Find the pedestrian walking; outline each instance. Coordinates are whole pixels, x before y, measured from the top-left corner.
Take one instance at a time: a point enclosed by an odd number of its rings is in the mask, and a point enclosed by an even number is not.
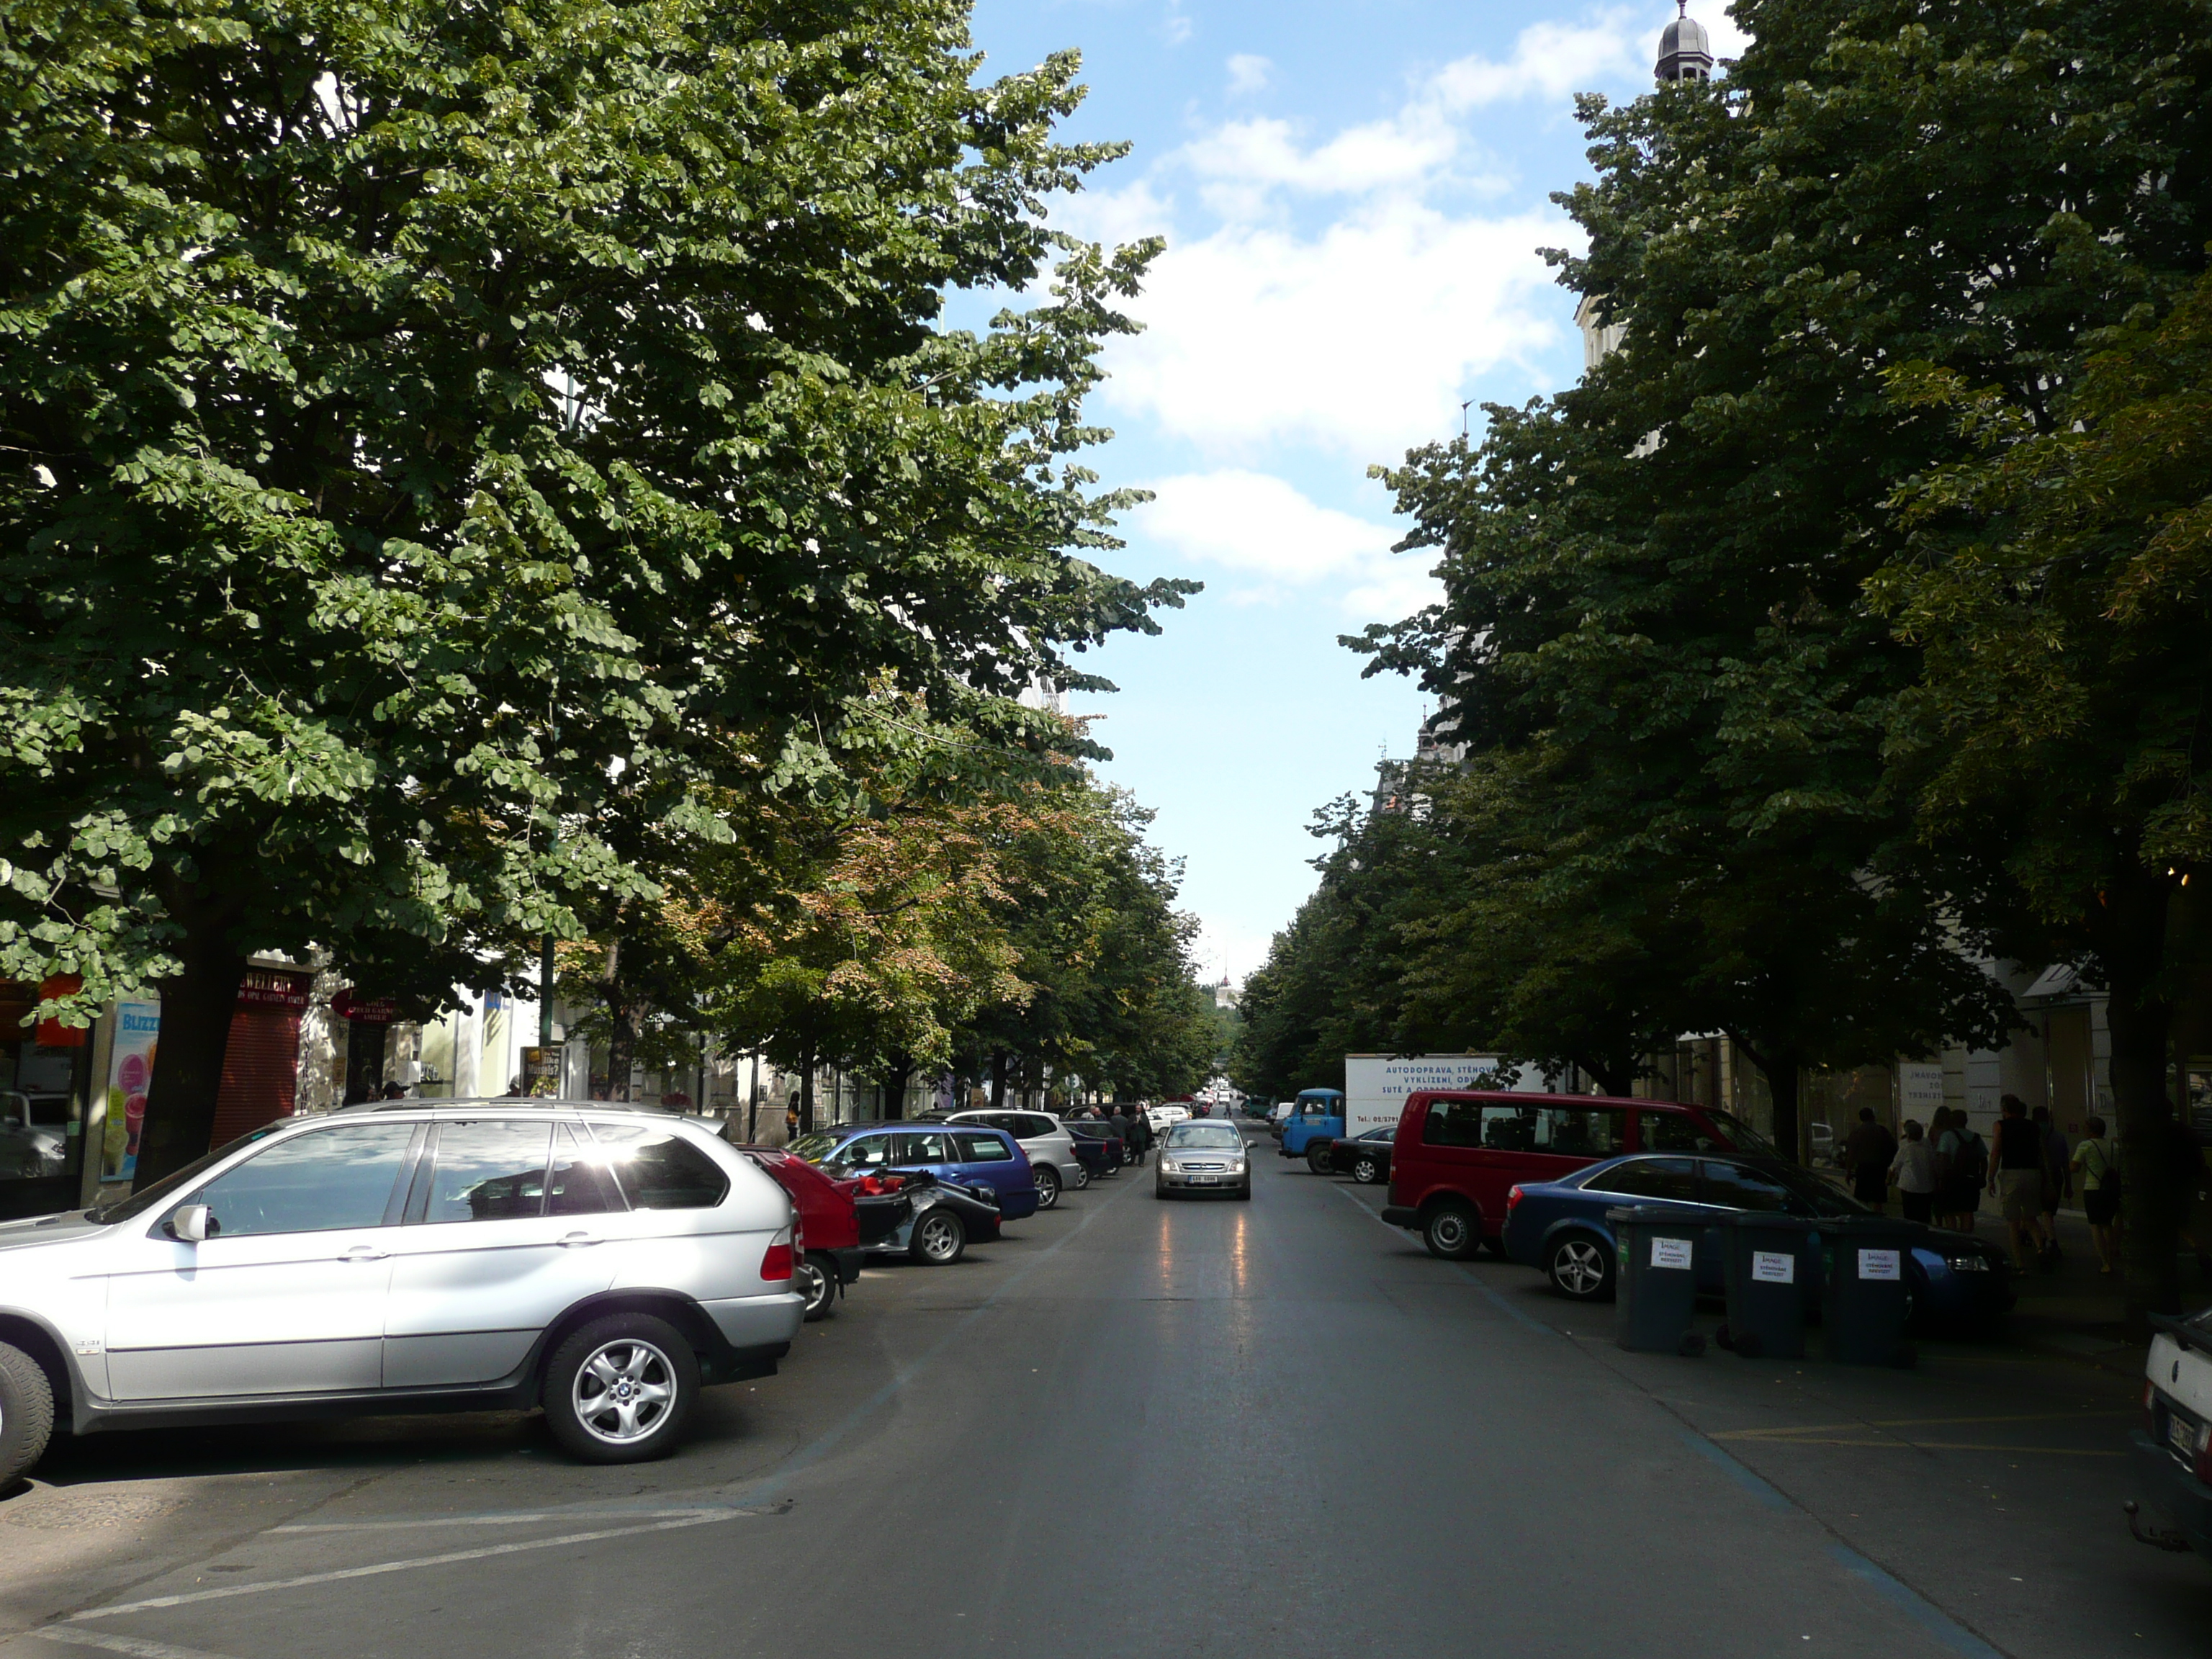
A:
[[[1858,1121],[1844,1142],[1844,1165],[1852,1172],[1855,1197],[1879,1212],[1884,1206],[1891,1168],[1898,1150],[1896,1141],[1877,1121],[1872,1109],[1861,1108]]]
[[[1147,1115],[1140,1105],[1130,1113],[1130,1127],[1128,1133],[1128,1148],[1130,1156],[1136,1167],[1143,1168],[1152,1138],[1151,1128]]]
[[[2106,1126],[2100,1115],[2090,1115],[2084,1121],[2085,1137],[2075,1146],[2069,1167],[2081,1175],[2083,1206],[2102,1275],[2113,1273],[2118,1260],[2121,1189],[2118,1153],[2106,1137]]]
[[[1937,1225],[1970,1233],[1975,1231],[1975,1218],[1988,1166],[1987,1146],[1972,1128],[1963,1109],[1939,1108],[1933,1117],[1936,1137],[1937,1190],[1934,1212]]]
[[[2002,1097],[1995,1152],[1986,1181],[1987,1190],[1998,1196],[2015,1267],[2024,1272],[2034,1256],[2040,1215],[2044,1154],[2040,1136],[2027,1113],[2025,1102],[2008,1093]]]
[[[1122,1144],[1125,1163],[1128,1158],[1128,1143],[1130,1133],[1130,1121],[1122,1107],[1115,1103],[1107,1121],[1109,1134]]]
[[[2057,1224],[2057,1212],[2064,1199],[2070,1195],[2070,1151],[2063,1133],[2056,1128],[2048,1105],[2039,1105],[2029,1114],[2042,1150],[2043,1170],[2039,1222],[2041,1257],[2045,1267],[2056,1267],[2063,1258]]]
[[[1925,1224],[1931,1222],[1937,1188],[1934,1148],[1926,1139],[1922,1126],[1915,1120],[1906,1119],[1901,1127],[1905,1133],[1890,1165],[1887,1177],[1898,1188],[1904,1218]]]

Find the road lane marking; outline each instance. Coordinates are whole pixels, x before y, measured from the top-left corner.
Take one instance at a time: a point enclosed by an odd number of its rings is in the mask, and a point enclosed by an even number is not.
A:
[[[1445,1265],[1456,1272],[1500,1310],[1533,1331],[1556,1337],[1563,1333],[1511,1304],[1504,1295],[1471,1271],[1464,1262],[1445,1260]],[[1350,1187],[1337,1185],[1331,1188],[1354,1205],[1360,1212],[1397,1237],[1402,1237],[1402,1231],[1364,1203]]]
[[[70,1623],[299,1588],[618,1538],[658,1533],[730,1521],[749,1511],[730,1509],[629,1527],[571,1534],[552,1538],[491,1546],[325,1571],[251,1584],[227,1585],[149,1598],[95,1608],[70,1615]]]
[[[1830,1446],[1923,1451],[1941,1449],[2000,1453],[2008,1455],[2065,1455],[2118,1458],[2130,1455],[2124,1450],[1951,1442],[1909,1440],[1899,1437],[1866,1438],[1794,1437],[1763,1438],[1759,1443],[1770,1446]],[[1741,1437],[1717,1434],[1716,1441]]]
[[[89,1631],[58,1625],[36,1628],[21,1633],[21,1639],[42,1639],[97,1648],[140,1659],[227,1659],[224,1656],[118,1633]]]
[[[2080,1421],[2095,1418],[2130,1418],[2136,1413],[2125,1408],[2094,1408],[2069,1413],[2048,1413],[1889,1419],[1858,1419],[1840,1423],[1744,1429],[1715,1433],[1711,1437],[1717,1440],[1785,1437],[1802,1434],[1837,1432],[1871,1428],[1902,1428],[1977,1425],[2045,1421]]]

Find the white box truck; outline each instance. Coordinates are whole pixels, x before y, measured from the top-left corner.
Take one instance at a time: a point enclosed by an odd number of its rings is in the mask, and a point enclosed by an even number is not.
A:
[[[1522,1091],[1541,1091],[1545,1080],[1533,1067],[1523,1066],[1502,1074],[1498,1057],[1465,1054],[1413,1055],[1346,1054],[1344,1137],[1355,1138],[1376,1127],[1396,1127],[1408,1094],[1419,1091],[1502,1088]]]

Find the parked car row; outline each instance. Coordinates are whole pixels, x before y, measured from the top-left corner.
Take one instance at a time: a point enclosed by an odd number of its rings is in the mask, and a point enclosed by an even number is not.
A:
[[[1094,1178],[1071,1127],[1044,1113],[968,1111],[939,1121],[837,1125],[780,1149],[731,1144],[717,1122],[620,1103],[507,1099],[385,1102],[265,1125],[112,1206],[0,1224],[0,1484],[36,1463],[52,1434],[315,1416],[542,1407],[556,1440],[585,1462],[632,1462],[673,1449],[705,1385],[774,1375],[803,1319],[826,1317],[871,1255],[944,1265]]]
[[[1321,1134],[1338,1097],[1329,1090],[1300,1094],[1283,1139],[1286,1154],[1296,1138],[1311,1170],[1391,1187],[1383,1219],[1418,1231],[1432,1255],[1462,1259],[1483,1247],[1544,1273],[1557,1292],[1577,1301],[1612,1297],[1618,1247],[1607,1211],[1650,1204],[1707,1220],[1710,1243],[1696,1254],[1700,1291],[1717,1295],[1723,1288],[1719,1229],[1728,1216],[1747,1211],[1784,1213],[1818,1221],[1870,1212],[1829,1182],[1786,1162],[1754,1131],[1727,1111],[1668,1102],[1480,1091],[1437,1091],[1412,1094],[1396,1124],[1351,1137]],[[1916,1316],[1923,1322],[1986,1325],[2014,1304],[2011,1266],[2003,1251],[1970,1236],[1926,1228],[1905,1264]],[[1814,1271],[1804,1279],[1808,1305],[1818,1306],[1821,1277]]]

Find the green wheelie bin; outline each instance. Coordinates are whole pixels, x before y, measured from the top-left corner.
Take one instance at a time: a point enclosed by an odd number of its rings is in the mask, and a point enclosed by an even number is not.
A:
[[[1729,1345],[1742,1358],[1798,1358],[1804,1354],[1805,1300],[1814,1261],[1811,1249],[1812,1222],[1774,1212],[1743,1211],[1729,1217],[1723,1228]]]
[[[1615,1326],[1616,1342],[1622,1349],[1690,1354],[1702,1350],[1702,1340],[1691,1337],[1696,1297],[1695,1249],[1704,1223],[1696,1216],[1662,1206],[1632,1206],[1608,1210],[1606,1216],[1614,1232],[1617,1255]]]
[[[1914,1355],[1905,1339],[1911,1315],[1910,1251],[1926,1234],[1917,1224],[1883,1216],[1835,1218],[1820,1224],[1824,1264],[1823,1322],[1826,1357],[1841,1363],[1896,1366],[1913,1364]]]

